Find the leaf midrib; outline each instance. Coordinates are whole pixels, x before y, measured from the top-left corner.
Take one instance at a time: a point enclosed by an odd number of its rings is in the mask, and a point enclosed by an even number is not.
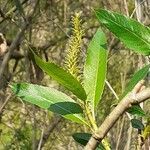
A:
[[[66,74],[65,71],[65,70],[57,65],[51,62],[45,62],[36,55],[34,53],[34,56],[36,60],[39,64],[38,64],[41,69],[44,68],[45,69],[44,71],[50,76],[61,84],[65,85],[63,86],[65,87],[73,93],[79,98],[83,100],[85,99],[86,95],[86,94],[82,86],[71,74],[67,72]],[[59,69],[63,72],[60,72],[64,75],[63,76],[66,76],[65,79],[66,77],[70,79],[68,80],[63,80],[61,77],[62,75],[57,74],[56,76],[53,72],[54,71],[51,71],[51,67],[53,67],[54,67],[56,73],[58,68]],[[71,83],[73,82],[75,84],[75,88],[72,88]],[[41,65],[41,64],[46,65],[43,67]],[[83,96],[81,98],[81,94],[82,96],[84,93],[84,99]],[[52,66],[50,67],[48,66]]]
[[[137,37],[137,39],[139,39],[143,41],[145,44],[146,42],[146,45],[150,46],[150,43],[144,39],[142,38],[138,38],[142,36],[139,36],[136,34],[131,30],[130,30],[127,28],[123,26],[126,31],[128,31]],[[107,18],[103,15],[105,19],[106,19],[114,23],[120,27],[122,28],[123,27],[116,22],[108,18]],[[98,13],[100,13],[99,11]],[[111,15],[110,13],[109,15]],[[118,15],[118,14],[117,13],[117,15]],[[104,23],[103,22],[103,24],[104,24]]]
[[[59,102],[56,102],[56,103],[52,102],[50,99],[47,99],[41,96],[36,95],[37,100],[39,98],[39,101],[43,101],[44,102],[44,101],[47,101],[48,103],[50,103],[50,106],[51,104],[56,104],[56,106],[66,111],[66,109],[63,108],[63,107],[60,107],[59,105],[57,105],[57,103],[59,103]],[[31,96],[33,95],[34,96],[35,95],[30,93]],[[67,112],[72,113],[71,112],[67,110]],[[63,101],[63,102],[67,102],[67,101]],[[61,102],[61,101],[60,101]],[[70,101],[69,101],[70,102]]]
[[[96,91],[98,85],[96,84],[98,81],[98,74],[100,69],[99,64],[100,64],[100,60],[98,60],[98,64],[96,68],[96,70],[97,70],[95,75],[96,77],[95,84],[94,88],[95,86],[94,95],[95,95],[94,98],[94,107],[96,107],[96,93],[97,89]],[[100,51],[99,54],[98,59],[100,56]]]
[[[44,100],[48,102],[48,103],[55,104],[55,103],[52,102],[52,101],[40,96],[38,96],[36,94],[37,99],[39,97],[39,99],[44,99]],[[73,114],[69,111],[67,109],[67,113],[68,112],[70,113],[66,115],[72,115],[76,117],[82,122],[84,123],[83,120],[82,120],[77,116],[75,116],[80,114],[81,113],[77,114]],[[65,110],[64,108],[59,106],[59,105],[56,104],[57,108],[58,107],[66,111],[66,108]],[[34,97],[34,94],[31,94],[30,90],[29,92],[31,96],[33,95]],[[70,100],[69,102],[71,102]],[[65,116],[64,114],[63,116]],[[27,93],[28,93],[28,92],[27,91]],[[41,101],[42,101],[43,100],[41,100]],[[64,102],[65,102],[65,101],[64,100]],[[66,102],[67,102],[67,101],[66,100]]]
[[[98,66],[97,67],[98,69],[97,69],[97,75],[100,71],[101,70],[100,63],[101,60],[99,59]],[[98,79],[98,75],[96,79],[96,84],[98,82],[99,79]],[[96,107],[97,101],[95,101],[95,103],[94,103],[94,107]],[[95,84],[95,87],[97,89],[98,84],[97,85]],[[95,91],[95,99],[96,99],[96,91]],[[100,49],[104,49],[100,46]],[[99,57],[100,57],[100,52],[99,52]],[[104,87],[104,83],[103,83],[103,87]],[[101,98],[100,96],[99,98]],[[105,67],[105,66],[104,66]],[[102,93],[101,94],[102,94]],[[101,96],[101,95],[100,95]]]

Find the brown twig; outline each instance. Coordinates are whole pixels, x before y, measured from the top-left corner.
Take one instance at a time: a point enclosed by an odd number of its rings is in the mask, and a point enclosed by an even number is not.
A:
[[[7,53],[4,58],[0,68],[0,81],[2,77],[6,66],[10,58],[10,57],[15,49],[19,43],[21,38],[23,37],[24,33],[28,26],[28,24],[29,23],[25,22],[22,27],[21,31],[19,32],[14,40],[10,46]]]
[[[3,111],[3,110],[7,104],[10,99],[12,95],[10,94],[9,94],[0,108],[0,115]]]

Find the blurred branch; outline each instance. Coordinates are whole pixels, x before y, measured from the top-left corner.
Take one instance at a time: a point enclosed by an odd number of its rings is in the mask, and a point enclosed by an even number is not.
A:
[[[113,94],[118,101],[119,99],[119,98],[117,94],[114,90],[110,84],[106,79],[105,82],[108,87]]]
[[[124,115],[121,119],[120,117],[120,122],[119,126],[120,124],[119,130],[120,128],[119,134],[117,138],[116,150],[119,150],[119,147],[121,143],[121,139],[123,132],[123,128],[125,124],[125,117]]]
[[[143,15],[142,6],[141,6],[144,0],[135,0],[135,4],[136,12],[137,20],[140,22],[142,22],[143,18]]]
[[[0,81],[2,77],[6,66],[10,58],[10,57],[15,49],[16,49],[17,46],[20,42],[20,38],[21,40],[24,35],[24,33],[27,28],[29,24],[28,22],[24,22],[23,26],[22,27],[21,31],[19,31],[17,35],[16,36],[16,37],[12,43],[11,44],[8,50],[8,51],[4,57],[4,58],[1,65],[0,70]]]
[[[40,140],[38,146],[37,150],[41,150],[41,146],[43,139],[44,133],[44,129],[43,127]]]
[[[128,1],[124,0],[125,9],[127,17],[128,16],[129,18],[129,12],[127,2]]]
[[[125,148],[125,150],[130,150],[131,139],[132,137],[132,133],[133,127],[132,129],[131,123],[128,130],[127,140],[128,138]]]
[[[15,12],[17,9],[15,5],[14,7],[10,9],[7,13],[3,13],[3,12],[0,8],[0,14],[3,19],[0,21],[0,24],[4,22],[5,20],[10,19],[11,20],[10,14],[13,12]],[[30,0],[24,0],[21,4],[23,5]]]
[[[4,102],[0,108],[0,116],[2,114],[3,110],[7,104],[10,99],[12,95],[10,93],[6,98]]]
[[[58,116],[56,117],[55,115],[52,122],[49,126],[48,128],[47,126],[47,130],[45,130],[43,134],[42,139],[40,137],[39,141],[38,139],[36,143],[37,143],[36,148],[37,149],[40,144],[40,148],[42,148],[44,146],[48,139],[50,135],[62,120],[62,117]]]
[[[36,11],[33,11],[30,15],[26,17],[21,28],[21,29],[16,36],[16,37],[12,43],[11,44],[6,55],[5,55],[0,68],[0,81],[2,77],[6,66],[7,65],[10,58],[12,54],[16,48],[20,43],[22,38],[23,37],[26,30],[30,24],[33,18],[34,14]],[[37,8],[37,4],[38,4],[40,0],[36,0],[35,5],[33,8],[33,10],[36,10]]]
[[[141,5],[147,0],[145,0],[141,1],[141,2],[137,4],[132,13],[130,16],[130,18],[133,18],[133,16],[138,8],[139,6],[140,8],[140,4]]]
[[[5,18],[5,15],[1,9],[0,7],[0,14],[2,18]]]

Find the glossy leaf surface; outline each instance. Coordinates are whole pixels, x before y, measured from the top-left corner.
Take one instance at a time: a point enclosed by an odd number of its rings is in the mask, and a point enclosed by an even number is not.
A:
[[[83,111],[81,107],[76,103],[72,102],[68,102],[64,101],[66,102],[59,102],[49,105],[51,106],[47,109],[49,110],[56,113],[63,115],[73,114],[82,113],[83,113]]]
[[[75,133],[71,136],[73,137],[75,141],[84,146],[88,143],[89,140],[92,135],[89,133]],[[105,150],[102,144],[99,144],[97,148],[95,149],[98,150]]]
[[[82,100],[86,100],[86,96],[87,98],[85,91],[82,86],[71,74],[55,64],[51,62],[46,62],[44,61],[39,57],[35,54],[34,53],[35,60],[37,65],[50,76],[59,83],[61,84],[69,90],[79,98]]]
[[[107,64],[107,56],[108,52],[106,49],[106,39],[105,35],[102,31],[101,29],[98,29],[88,47],[86,61],[84,68],[84,87],[87,94],[87,100],[91,102],[93,111],[94,109],[98,104],[101,98],[104,88],[105,80],[106,76]]]
[[[141,120],[136,119],[132,119],[131,122],[133,128],[139,129],[143,130],[144,128],[144,126]]]
[[[80,143],[80,144],[85,146],[89,140],[91,136],[91,134],[89,133],[76,133],[72,135],[72,136],[76,142]]]
[[[128,109],[127,108],[127,112],[133,115],[141,116],[141,117],[146,115],[143,109],[137,104],[136,105],[132,105],[132,107]]]
[[[109,11],[102,9],[98,10],[95,10],[96,15],[98,19],[100,22],[101,23],[113,33],[125,44],[125,46],[131,49],[136,52],[146,55],[150,55],[150,28],[147,27],[137,21],[125,16],[118,13]]]
[[[85,122],[81,115],[83,111],[81,107],[76,102],[75,104],[74,100],[65,94],[52,88],[42,86],[33,84],[24,83],[20,83],[18,84],[14,84],[11,86],[13,91],[17,96],[26,101],[32,104],[34,104],[42,108],[47,109],[54,112],[59,114],[66,118],[78,123],[85,123]],[[65,104],[66,102],[66,106]],[[55,107],[55,111],[54,109]]]

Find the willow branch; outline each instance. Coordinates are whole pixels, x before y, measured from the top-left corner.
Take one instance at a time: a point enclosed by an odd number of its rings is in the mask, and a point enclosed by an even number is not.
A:
[[[138,104],[147,100],[150,98],[150,88],[143,89],[144,85],[143,87],[144,82],[142,81],[140,81],[130,93],[120,101],[120,102],[114,109],[107,117],[95,133],[94,133],[85,147],[85,150],[95,150],[98,145],[106,135],[113,126],[115,123],[124,112],[134,104]],[[141,90],[142,89],[144,90]]]

